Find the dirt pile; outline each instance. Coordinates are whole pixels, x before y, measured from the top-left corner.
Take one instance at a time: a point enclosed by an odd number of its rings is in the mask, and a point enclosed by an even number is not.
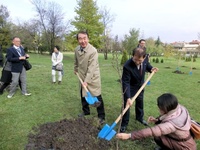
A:
[[[185,73],[180,71],[180,70],[177,70],[173,71],[173,73],[179,74],[183,74]]]
[[[28,143],[25,147],[26,150],[110,150],[115,149],[114,146],[115,148],[114,140],[108,141],[102,139],[98,139],[97,136],[100,130],[98,129],[99,125],[97,120],[93,119],[79,118],[69,120],[65,119],[57,122],[43,124],[38,127],[33,127],[33,133],[28,134]]]

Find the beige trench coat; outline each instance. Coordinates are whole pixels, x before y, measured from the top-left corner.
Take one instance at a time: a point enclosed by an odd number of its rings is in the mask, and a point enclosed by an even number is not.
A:
[[[92,45],[88,43],[88,44],[85,49],[84,47],[83,53],[82,51],[81,53],[80,46],[76,47],[75,52],[75,58],[74,67],[74,71],[78,72],[83,82],[87,82],[88,85],[87,88],[92,95],[93,96],[99,96],[101,93],[101,85],[100,72],[98,60],[98,53],[96,49]],[[86,96],[86,92],[84,88],[82,88],[82,94],[84,98]]]

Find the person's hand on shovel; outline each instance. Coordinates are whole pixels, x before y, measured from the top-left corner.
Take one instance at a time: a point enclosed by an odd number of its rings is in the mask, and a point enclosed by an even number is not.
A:
[[[154,70],[155,74],[159,69],[155,67],[154,66],[151,70],[152,73]]]
[[[154,116],[149,116],[148,121],[146,122],[151,123],[155,123],[159,120],[153,117]]]
[[[116,133],[116,138],[119,139],[126,140],[131,138],[131,133],[118,133],[117,135]]]
[[[81,85],[87,87],[88,86],[87,82],[83,82],[83,85]]]
[[[129,97],[127,100],[126,107],[129,106],[131,107],[133,103],[133,102]]]

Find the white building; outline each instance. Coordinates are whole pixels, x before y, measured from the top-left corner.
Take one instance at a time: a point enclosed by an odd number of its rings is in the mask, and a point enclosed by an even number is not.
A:
[[[200,46],[200,41],[196,40],[192,40],[194,41],[187,43],[189,42],[176,42],[172,43],[172,46],[176,49],[181,52],[183,52],[188,55],[193,55],[195,54],[200,55],[200,50],[199,50],[196,48]]]

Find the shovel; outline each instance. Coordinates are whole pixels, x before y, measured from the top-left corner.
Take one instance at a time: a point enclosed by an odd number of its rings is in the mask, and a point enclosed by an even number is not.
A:
[[[101,103],[102,102],[98,101],[97,97],[93,97],[90,92],[89,92],[87,88],[83,83],[83,82],[78,73],[76,73],[77,76],[85,90],[87,94],[87,96],[85,98],[88,104],[94,106],[94,107],[98,107]]]
[[[100,132],[98,133],[98,137],[110,141],[112,138],[116,133],[115,129],[114,131],[113,129],[120,120],[125,113],[130,107],[130,105],[126,106],[122,113],[119,116],[111,126],[107,125],[109,124],[104,125],[104,126]],[[146,81],[145,81],[141,87],[131,100],[134,101],[135,101],[135,100],[144,88],[148,82],[154,74],[155,72],[153,71],[149,76]]]

